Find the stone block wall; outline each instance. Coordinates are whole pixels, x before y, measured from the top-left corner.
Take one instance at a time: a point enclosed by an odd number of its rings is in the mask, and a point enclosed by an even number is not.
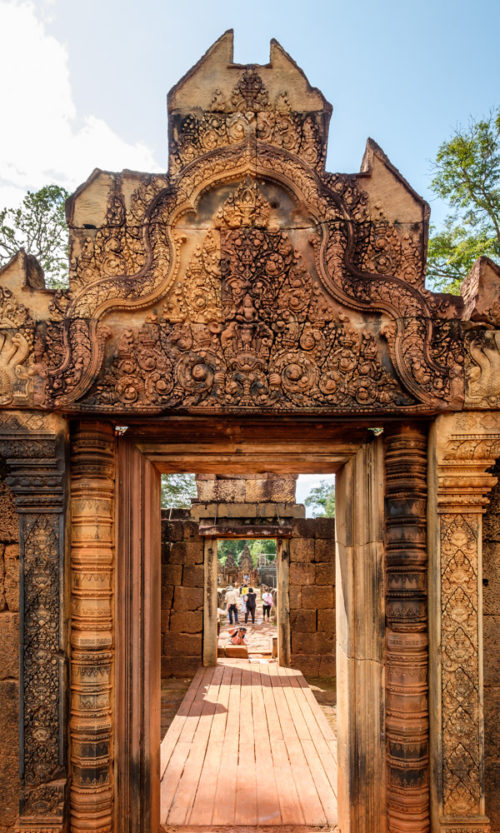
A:
[[[289,584],[290,610],[291,653],[292,666],[299,669],[307,676],[335,676],[335,523],[333,518],[295,519],[293,526],[293,535],[290,541],[290,561]]]
[[[204,503],[216,502],[221,503],[287,503],[295,505],[296,475],[280,476],[267,474],[253,475],[209,475],[197,474],[196,483],[198,496],[195,502]]]
[[[13,831],[18,812],[19,790],[18,760],[19,752],[18,729],[19,673],[19,532],[18,521],[12,494],[6,485],[0,481],[0,785],[0,833],[7,833]]]
[[[484,645],[484,697],[485,719],[485,764],[486,786],[486,811],[491,821],[491,833],[500,833],[500,641],[500,482],[492,492],[490,504],[484,517],[483,534],[483,623]]]
[[[181,676],[192,673],[202,664],[203,595],[204,591],[203,540],[198,534],[198,524],[190,520],[188,511],[175,510],[169,520],[167,511],[162,513],[162,576],[161,607],[162,637],[162,678],[170,675]]]

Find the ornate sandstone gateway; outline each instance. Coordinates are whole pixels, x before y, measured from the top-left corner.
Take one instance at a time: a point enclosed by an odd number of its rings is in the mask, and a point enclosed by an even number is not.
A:
[[[1,625],[3,642],[17,652],[17,594],[7,582],[16,578],[16,540],[20,541],[20,679],[12,662],[0,676],[5,704],[0,741],[6,772],[0,830],[24,833],[159,833],[159,472],[176,470],[203,473],[338,471],[337,646],[339,729],[339,827],[345,833],[485,833],[490,829],[485,807],[482,608],[482,517],[497,479],[491,472],[500,452],[500,270],[490,260],[480,258],[464,285],[461,298],[430,293],[424,286],[429,209],[370,139],[359,175],[330,174],[324,168],[331,107],[274,40],[268,66],[239,66],[232,62],[232,32],[227,32],[169,94],[169,172],[165,174],[95,172],[67,203],[71,242],[69,291],[46,291],[37,262],[22,252],[0,273],[0,441],[4,510]],[[500,830],[492,786],[487,809]],[[488,778],[500,779],[499,766],[487,759]]]

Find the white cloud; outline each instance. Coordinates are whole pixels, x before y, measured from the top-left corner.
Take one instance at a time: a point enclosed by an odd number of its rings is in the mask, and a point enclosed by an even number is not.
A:
[[[296,492],[296,503],[303,503],[313,489],[320,486],[322,481],[326,481],[329,483],[335,483],[335,475],[331,474],[299,474],[297,481]],[[306,506],[306,517],[312,517],[312,508]]]
[[[143,143],[131,144],[120,138],[105,121],[91,114],[78,114],[72,95],[68,65],[68,56],[65,46],[48,33],[31,0],[0,0],[0,111],[2,115],[2,128],[0,132],[0,206],[18,204],[27,189],[36,189],[50,183],[57,183],[71,190],[84,181],[95,167],[111,170],[126,168],[148,171],[160,168],[149,148]]]

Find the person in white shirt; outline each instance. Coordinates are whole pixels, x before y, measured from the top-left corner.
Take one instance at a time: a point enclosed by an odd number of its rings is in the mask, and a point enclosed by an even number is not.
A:
[[[229,623],[231,626],[233,623],[233,616],[234,618],[234,623],[238,624],[238,606],[239,595],[237,591],[230,585],[227,590],[225,594],[225,601],[227,608]]]
[[[269,622],[271,608],[273,604],[273,598],[271,593],[267,590],[262,594],[263,610],[263,620],[266,620],[266,615]]]

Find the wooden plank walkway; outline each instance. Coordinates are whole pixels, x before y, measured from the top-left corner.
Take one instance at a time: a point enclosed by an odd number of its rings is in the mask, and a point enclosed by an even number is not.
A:
[[[337,769],[335,736],[307,683],[299,671],[279,667],[276,663],[251,663],[247,660],[220,659],[216,668],[199,669],[161,745],[161,813],[162,829],[165,833],[197,831],[261,830],[279,827],[292,831],[336,830],[337,812],[336,791]]]

